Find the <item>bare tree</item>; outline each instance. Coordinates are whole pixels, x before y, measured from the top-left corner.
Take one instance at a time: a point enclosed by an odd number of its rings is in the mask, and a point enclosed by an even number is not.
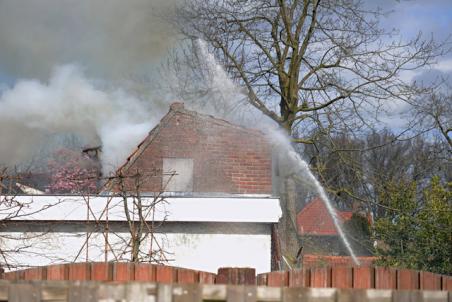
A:
[[[354,112],[355,127],[364,124],[369,117],[366,113],[381,109],[382,102],[408,101],[419,90],[399,77],[403,71],[417,69],[429,64],[441,53],[441,48],[431,40],[425,41],[419,36],[407,42],[391,39],[393,35],[379,28],[378,23],[381,12],[366,10],[359,1],[351,0],[334,1],[326,0],[313,0],[299,1],[295,0],[225,1],[212,0],[208,1],[188,0],[179,9],[177,19],[181,32],[188,38],[198,38],[206,41],[234,80],[243,87],[250,103],[272,119],[293,136],[297,125],[327,129],[331,123],[347,125],[351,122],[342,119]],[[309,132],[305,131],[292,138],[297,142],[312,143]]]
[[[21,185],[23,178],[15,169],[13,173],[9,168],[2,168],[0,171],[0,227],[2,231],[0,235],[0,267],[8,270],[27,267],[27,265],[17,260],[18,258],[36,254],[36,246],[40,244],[45,244],[48,238],[47,231],[36,233],[3,231],[10,225],[14,225],[16,220],[27,220],[34,215],[43,213],[50,208],[59,204],[59,202],[42,205],[35,207],[31,206],[33,201],[27,201],[21,200],[19,194],[24,194],[21,189],[26,191],[37,192],[37,190]],[[38,254],[44,258],[47,252],[43,250]]]
[[[156,236],[156,231],[165,221],[155,221],[155,212],[159,204],[166,203],[166,199],[163,195],[165,184],[160,191],[155,193],[153,196],[143,197],[141,187],[143,182],[147,181],[149,177],[156,177],[156,172],[152,172],[147,175],[143,172],[138,170],[131,174],[130,171],[125,175],[119,170],[115,177],[115,188],[118,190],[116,194],[122,198],[122,206],[126,219],[130,238],[123,240],[125,246],[121,247],[120,255],[125,255],[130,254],[130,261],[135,262],[141,262],[168,263],[167,257],[168,253],[165,249],[161,241]]]
[[[159,173],[153,172],[146,174],[139,172],[124,175],[119,172],[108,180],[114,181],[114,189],[109,196],[83,195],[42,196],[39,201],[31,196],[18,195],[11,184],[20,181],[20,176],[9,175],[6,169],[1,169],[0,180],[2,187],[0,194],[0,220],[1,224],[0,241],[0,266],[9,270],[28,267],[37,260],[52,263],[74,261],[99,259],[104,256],[105,261],[116,260],[124,260],[136,262],[168,263],[170,254],[166,249],[166,235],[158,230],[167,218],[164,210],[166,201],[162,190],[153,194],[142,195],[141,184],[151,177],[155,177]],[[71,209],[77,208],[82,213],[86,210],[86,233],[76,225],[68,232],[65,228],[66,221],[54,221],[50,216],[48,221],[29,219],[39,216],[47,215],[56,211],[64,211],[65,206]],[[87,180],[77,178],[81,181],[92,181],[91,175],[86,174]],[[111,215],[115,215],[114,222],[110,221]],[[71,178],[73,174],[67,174]]]
[[[451,153],[452,151],[452,94],[450,87],[446,87],[446,91],[433,91],[429,94],[416,100],[413,104],[413,109],[422,127],[422,128],[435,129],[439,135],[448,145],[448,152]]]
[[[421,68],[434,62],[435,58],[443,53],[443,48],[432,40],[424,40],[420,35],[406,42],[392,32],[387,32],[379,27],[379,18],[384,14],[379,10],[368,10],[360,0],[269,0],[247,1],[219,0],[186,0],[179,8],[175,21],[183,35],[188,39],[200,39],[208,44],[209,48],[237,85],[241,87],[248,103],[278,124],[296,143],[315,144],[320,137],[345,130],[356,133],[364,129],[373,129],[381,116],[388,113],[396,106],[410,101],[416,96],[427,91],[403,79],[403,73]],[[284,219],[294,221],[294,200],[287,200],[284,204]],[[299,247],[290,243],[287,254],[295,255]],[[294,186],[287,182],[287,188]],[[288,192],[287,197],[295,195]],[[283,229],[282,233],[289,232]]]

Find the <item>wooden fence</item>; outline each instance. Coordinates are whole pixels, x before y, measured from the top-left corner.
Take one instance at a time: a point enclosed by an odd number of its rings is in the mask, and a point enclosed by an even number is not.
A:
[[[363,266],[359,267],[345,266],[321,267],[314,267],[288,271],[279,271],[256,275],[255,270],[251,268],[220,268],[217,274],[181,268],[160,265],[113,262],[109,263],[97,263],[75,263],[38,267],[5,273],[2,278],[10,281],[25,280],[44,280],[53,281],[57,280],[80,281],[141,281],[165,283],[200,284],[260,285],[273,287],[303,287],[326,288],[384,289],[417,290],[439,290],[452,291],[452,276],[448,276],[413,270]]]
[[[116,283],[112,282],[78,281],[21,281],[11,282],[2,280],[0,284],[0,301],[23,302],[57,301],[82,302],[125,302],[129,301],[170,302],[203,302],[211,301],[244,302],[271,301],[276,302],[280,301],[291,302],[297,301],[302,302],[344,302],[348,301],[377,302],[404,302],[408,301],[421,302],[425,301],[434,302],[452,302],[452,292],[442,291],[409,291],[362,289],[301,288],[224,285],[178,284],[173,284],[137,282],[128,282]]]
[[[300,287],[298,286],[321,288],[344,288],[367,289],[389,289],[412,290],[439,290],[452,291],[452,276],[441,275],[428,272],[405,269],[399,269],[380,267],[364,267],[335,266],[331,267],[315,267],[289,271],[278,271],[257,275],[257,285],[275,286]]]

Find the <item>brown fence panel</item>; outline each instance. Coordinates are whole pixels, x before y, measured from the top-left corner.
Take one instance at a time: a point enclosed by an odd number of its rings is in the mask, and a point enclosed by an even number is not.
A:
[[[219,284],[245,285],[256,285],[256,274],[254,268],[219,268],[216,278],[216,283]]]
[[[155,282],[156,280],[156,276],[155,269],[154,265],[144,264],[140,263],[136,263],[134,269],[134,279],[137,281],[142,281]]]
[[[4,273],[3,277],[6,281],[7,280],[13,281],[18,279],[17,276],[18,271],[17,273],[17,271],[14,271],[10,272]]]
[[[68,278],[67,273],[68,275],[68,267],[65,265],[53,265],[46,267],[46,279],[49,280],[67,280]]]
[[[198,279],[199,280],[197,272],[192,270],[179,268],[177,270],[177,283],[186,284],[191,284],[198,283]]]
[[[309,269],[297,269],[289,271],[288,276],[288,286],[291,287],[309,287],[310,277],[309,273]]]
[[[415,290],[420,288],[419,277],[419,272],[414,270],[404,269],[401,269],[397,270],[397,288],[403,290]]]
[[[134,265],[133,263],[121,262],[114,262],[116,263],[112,263],[110,267],[112,272],[112,280],[115,281],[125,281],[134,280]]]
[[[437,274],[406,269],[399,269],[379,267],[356,267],[342,266],[305,268],[288,271],[279,271],[255,275],[255,269],[249,268],[220,268],[217,274],[175,267],[142,263],[112,262],[108,263],[98,262],[91,263],[76,263],[39,267],[4,273],[2,276],[4,280],[44,280],[55,281],[59,280],[82,281],[90,280],[95,281],[141,281],[165,283],[198,284],[262,285],[273,287],[301,287],[351,289],[389,289],[412,290],[437,290],[452,291],[452,276],[444,276]]]
[[[26,269],[24,272],[24,279],[27,280],[46,280],[46,274],[47,272],[46,267],[36,267],[34,268]]]
[[[66,265],[68,270],[68,280],[75,281],[75,280],[79,280],[83,281],[86,280],[90,280],[91,276],[90,264],[88,263],[72,263],[74,264],[70,264]]]
[[[287,271],[276,271],[274,272],[268,273],[267,280],[267,284],[268,286],[279,287],[289,286],[289,272]]]
[[[368,267],[362,266],[364,267],[354,267],[353,270],[353,288],[360,289],[370,289],[375,288],[375,275],[374,268],[372,267]]]
[[[310,286],[316,288],[320,288],[331,287],[331,268],[329,267],[314,267],[310,268]]]
[[[434,273],[421,271],[420,274],[420,289],[425,290],[441,290],[441,275],[435,274]]]
[[[378,289],[396,289],[397,287],[396,270],[391,268],[381,267],[376,267],[375,270],[375,288]]]
[[[166,283],[170,283],[175,282],[177,275],[176,277],[176,272],[174,268],[172,267],[160,265],[158,265],[155,267],[156,273],[156,281],[159,282]]]
[[[452,276],[442,276],[442,290],[448,291],[452,291]],[[452,293],[451,294],[451,302],[452,300]]]
[[[352,267],[344,266],[334,266],[331,268],[331,272],[332,278],[331,276],[332,287],[337,288],[352,288],[353,286],[353,274]]]
[[[215,282],[216,274],[205,272],[200,271],[199,274],[199,283],[204,284],[214,284]]]
[[[265,273],[257,275],[257,285],[264,286],[266,286],[268,283],[268,273]]]
[[[108,263],[104,262],[100,262],[96,263],[91,263],[91,280],[98,281],[107,281],[112,279],[112,278],[109,273],[110,268],[109,270],[110,265]],[[55,279],[53,280],[57,280],[59,279]]]

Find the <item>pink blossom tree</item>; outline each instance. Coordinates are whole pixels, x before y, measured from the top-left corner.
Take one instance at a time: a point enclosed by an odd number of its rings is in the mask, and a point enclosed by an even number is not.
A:
[[[50,193],[81,194],[95,193],[97,190],[97,186],[100,174],[99,171],[99,165],[97,162],[80,152],[65,148],[61,148],[55,152],[53,158],[49,160],[48,165],[51,175],[51,179],[48,188]]]

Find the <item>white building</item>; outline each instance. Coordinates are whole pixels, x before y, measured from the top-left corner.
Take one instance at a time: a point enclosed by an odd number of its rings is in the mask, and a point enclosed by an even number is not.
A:
[[[272,229],[282,215],[278,198],[237,195],[225,197],[167,197],[163,198],[145,197],[141,198],[143,214],[143,233],[153,230],[154,237],[147,236],[139,246],[144,257],[151,249],[153,257],[170,265],[212,272],[216,272],[219,267],[254,267],[258,273],[271,271],[272,245]],[[2,222],[0,229],[1,248],[4,258],[1,262],[6,262],[11,269],[27,266],[39,266],[57,263],[130,259],[130,227],[139,228],[140,222],[136,199],[129,197],[126,204],[121,197],[95,196],[40,196],[0,196],[0,218]],[[124,210],[127,203],[129,218]],[[165,253],[157,253],[162,249]]]

